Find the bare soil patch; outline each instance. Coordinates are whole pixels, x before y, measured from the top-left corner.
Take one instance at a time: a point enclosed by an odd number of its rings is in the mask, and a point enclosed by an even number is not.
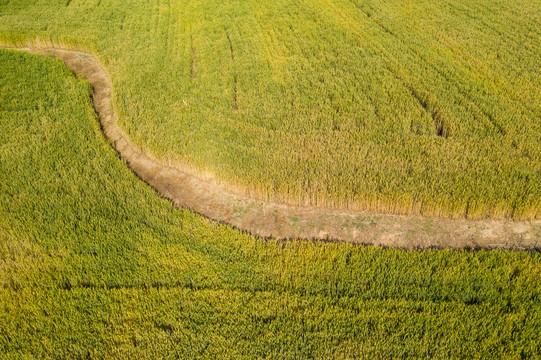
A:
[[[153,159],[132,145],[125,133],[118,125],[116,116],[111,105],[112,87],[110,78],[95,56],[85,52],[54,48],[12,48],[17,50],[49,56],[60,59],[73,71],[82,75],[94,88],[93,103],[104,133],[121,158],[137,176],[155,189],[159,195],[172,201],[175,205],[188,208],[212,220],[225,223],[261,237],[274,237],[280,239],[298,238],[305,239],[338,240],[351,242],[403,248],[497,248],[532,249],[541,247],[541,220],[526,221],[449,219],[381,214],[344,210],[294,206],[256,200],[238,195],[223,185],[165,165]]]

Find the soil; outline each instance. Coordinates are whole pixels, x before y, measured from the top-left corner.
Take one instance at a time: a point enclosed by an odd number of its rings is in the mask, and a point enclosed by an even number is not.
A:
[[[190,209],[212,220],[225,223],[252,234],[263,237],[331,240],[411,249],[418,248],[484,248],[539,249],[541,245],[541,220],[526,221],[449,219],[382,214],[344,210],[294,206],[256,200],[238,195],[225,185],[163,164],[149,156],[131,144],[129,139],[119,126],[111,104],[112,84],[107,72],[93,55],[84,52],[55,48],[11,48],[17,50],[49,56],[60,59],[73,71],[82,75],[94,88],[93,103],[104,133],[121,158],[139,178],[154,188],[160,196],[170,200],[173,204]]]

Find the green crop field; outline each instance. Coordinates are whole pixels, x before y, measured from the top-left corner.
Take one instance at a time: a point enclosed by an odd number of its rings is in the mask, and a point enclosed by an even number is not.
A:
[[[187,210],[178,210],[159,197],[122,163],[103,136],[90,103],[88,85],[57,60],[0,49],[0,358],[13,359],[40,358],[177,358],[188,359],[269,358],[278,359],[429,358],[538,358],[541,354],[541,252],[424,250],[410,251],[324,242],[262,240],[211,222]]]
[[[132,140],[146,152],[166,162],[225,181],[232,188],[248,189],[252,196],[299,204],[452,217],[534,219],[541,216],[541,2],[529,0],[504,1],[484,0],[272,0],[206,0],[0,0],[0,42],[11,45],[38,42],[86,49],[97,55],[111,75],[119,121]]]

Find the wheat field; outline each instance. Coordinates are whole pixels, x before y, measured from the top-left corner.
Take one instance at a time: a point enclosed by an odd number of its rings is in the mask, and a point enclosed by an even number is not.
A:
[[[110,73],[114,86],[114,105],[124,130],[141,149],[165,163],[222,181],[231,188],[254,197],[295,204],[447,217],[533,219],[541,216],[541,144],[540,2],[525,0],[515,2],[464,0],[428,1],[355,0],[199,1],[162,0],[121,2],[112,0],[17,0],[0,2],[0,42],[13,45],[50,44],[89,50],[98,57]]]
[[[89,85],[59,62],[42,56],[0,50],[0,358],[119,359],[125,358],[238,359],[299,359],[478,358],[482,359],[535,358],[541,354],[541,284],[541,253],[494,250],[467,251],[436,250],[412,251],[338,243],[266,240],[247,235],[224,225],[213,223],[187,210],[177,210],[134,175],[117,156],[101,132],[91,104]]]

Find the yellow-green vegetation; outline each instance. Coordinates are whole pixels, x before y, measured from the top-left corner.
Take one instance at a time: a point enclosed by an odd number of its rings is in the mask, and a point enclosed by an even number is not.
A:
[[[0,2],[0,41],[9,44],[24,44],[35,39],[87,49],[98,55],[110,73],[115,89],[115,105],[121,123],[135,143],[158,158],[219,177],[231,185],[249,189],[254,196],[308,204],[444,216],[539,218],[541,211],[541,101],[540,42],[541,5],[540,1],[447,0],[309,0],[226,0],[136,0],[132,1],[96,0],[4,0]]]
[[[488,251],[407,251],[338,243],[262,240],[211,222],[186,210],[177,210],[137,179],[116,155],[102,135],[89,101],[90,87],[58,62],[44,57],[4,50],[0,52],[0,358],[27,358],[221,358],[327,359],[428,357],[441,358],[533,358],[541,355],[541,253],[532,252]]]

